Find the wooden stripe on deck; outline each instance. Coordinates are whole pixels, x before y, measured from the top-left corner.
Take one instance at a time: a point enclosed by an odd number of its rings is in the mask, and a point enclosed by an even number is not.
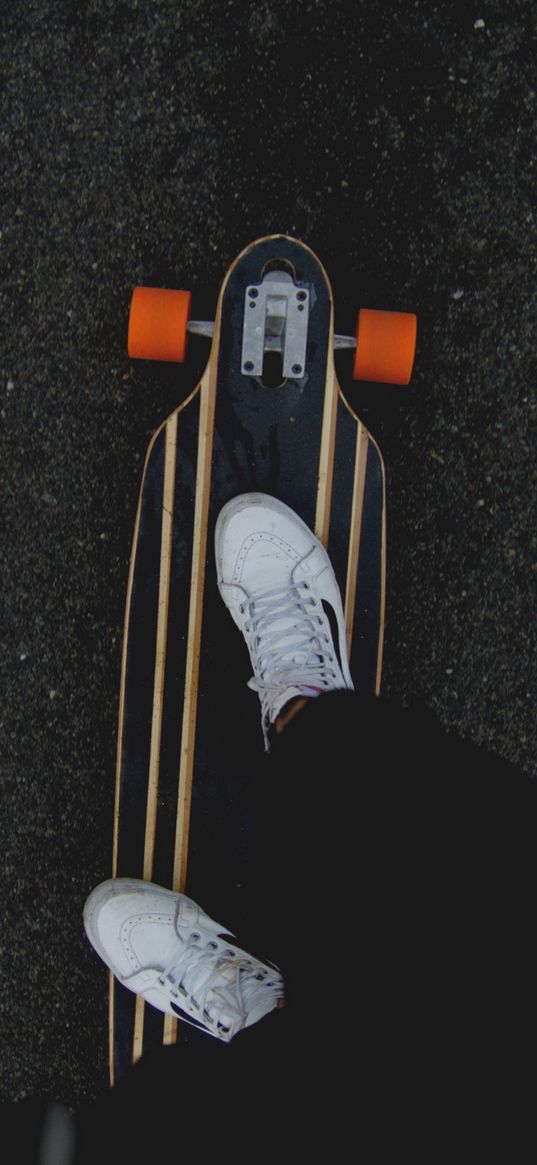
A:
[[[332,353],[333,349],[333,315],[331,306],[329,343],[327,360],[324,402],[319,462],[315,526],[315,534],[326,548],[328,544],[333,481],[337,412],[339,390],[336,378]]]
[[[167,420],[165,431],[165,462],[163,492],[158,607],[151,735],[143,867],[143,880],[152,882],[157,809],[166,658],[171,568],[175,477],[178,423],[177,412]],[[136,996],[133,1042],[133,1061],[138,1060],[142,1053],[145,1006],[142,996]]]
[[[183,712],[173,876],[173,890],[184,893],[187,871],[189,831],[195,745],[201,640],[207,547],[207,532],[210,495],[216,395],[217,361],[210,361],[200,389],[200,413],[192,559],[192,570],[187,650],[185,699]],[[163,1041],[166,1045],[177,1041],[177,1020],[170,1016],[165,1016]],[[215,325],[216,344],[219,336],[219,318]]]
[[[351,520],[350,525],[344,612],[346,633],[347,651],[350,659],[352,636],[357,594],[357,580],[366,472],[369,443],[369,437],[362,424],[358,420],[352,502]]]
[[[123,733],[127,664],[129,619],[134,577],[137,545],[141,519],[141,508],[142,490],[141,490],[136,514],[129,568],[122,651],[121,675],[118,720],[118,742],[116,762],[116,773],[112,867],[112,877],[116,878],[118,874],[119,823],[120,817],[121,777],[123,758]],[[115,977],[110,971],[109,982],[109,1062],[111,1087],[115,1083],[114,1060],[115,1000]],[[147,450],[144,469],[143,482],[153,448],[161,432],[160,428],[154,435]]]

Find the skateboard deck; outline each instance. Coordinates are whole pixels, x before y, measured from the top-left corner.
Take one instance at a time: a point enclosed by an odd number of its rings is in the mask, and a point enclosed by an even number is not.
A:
[[[241,492],[260,491],[277,497],[295,510],[327,547],[342,593],[352,676],[357,689],[379,693],[381,673],[385,590],[385,493],[383,461],[377,445],[342,394],[335,373],[332,291],[321,262],[305,244],[285,236],[271,236],[249,245],[228,270],[218,300],[210,353],[201,382],[155,433],[147,453],[136,518],[127,595],[120,698],[112,876],[142,878],[189,894],[232,931],[241,925],[241,904],[251,865],[249,792],[255,765],[263,750],[258,696],[246,687],[251,671],[247,649],[219,595],[214,560],[214,523],[223,504]],[[110,1080],[118,1080],[134,1060],[162,1044],[191,1037],[192,1030],[150,1007],[110,977]],[[264,348],[277,350],[278,370],[266,377]]]

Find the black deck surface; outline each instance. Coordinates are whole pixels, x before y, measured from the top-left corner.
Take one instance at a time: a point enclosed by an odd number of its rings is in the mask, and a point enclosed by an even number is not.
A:
[[[218,593],[214,557],[214,526],[220,509],[232,496],[251,491],[269,492],[292,507],[314,529],[325,399],[331,303],[328,286],[316,257],[292,239],[265,240],[242,257],[227,282],[223,296],[211,474],[190,839],[186,890],[196,901],[216,903],[230,928],[245,928],[238,888],[247,885],[251,859],[250,809],[252,780],[263,748],[258,697],[245,687],[252,670],[245,645]],[[144,866],[147,794],[151,757],[166,449],[166,426],[152,443],[142,486],[128,620],[123,717],[120,725],[121,753],[117,877],[149,877],[160,885],[182,889],[173,874],[183,702],[192,677],[186,671],[200,404],[198,392],[178,414],[166,653],[158,766],[158,801],[151,873]],[[260,282],[266,263],[277,259],[293,264],[297,286],[309,289],[311,305],[305,378],[269,388],[241,372],[242,327],[246,286]],[[354,520],[361,523],[355,622],[350,657],[355,687],[376,690],[382,614],[383,528],[384,485],[381,459],[373,442],[367,440],[363,511]],[[358,435],[363,431],[337,391],[337,418],[333,457],[334,484],[327,544],[343,598],[346,590],[347,562],[352,542],[352,506]],[[114,986],[114,1027],[117,1039],[116,1072],[120,1075],[130,1061],[129,1043],[134,1011],[133,995]],[[145,1008],[144,1047],[161,1038],[162,1016]]]

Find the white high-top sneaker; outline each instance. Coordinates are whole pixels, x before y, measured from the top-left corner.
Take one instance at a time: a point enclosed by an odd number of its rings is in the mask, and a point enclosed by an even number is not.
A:
[[[208,917],[200,907],[185,895],[136,879],[115,879],[102,882],[90,893],[84,908],[84,924],[88,938],[99,955],[122,984],[164,1013],[183,1020],[226,1042],[277,1007],[284,994],[282,977],[275,967],[261,962],[239,948],[224,927]]]
[[[326,549],[293,509],[273,497],[260,493],[238,495],[224,506],[217,519],[215,534],[217,578],[220,594],[247,642],[254,674],[248,685],[259,694],[262,708],[262,727],[267,750],[269,729],[286,703],[295,697],[314,696],[335,689],[353,689],[347,654],[343,609],[338,585]]]

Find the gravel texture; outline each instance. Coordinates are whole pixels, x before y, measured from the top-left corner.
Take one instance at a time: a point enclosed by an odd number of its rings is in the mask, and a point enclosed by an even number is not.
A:
[[[118,682],[128,562],[142,464],[150,434],[194,383],[204,359],[197,342],[185,369],[131,363],[125,352],[130,289],[136,282],[192,288],[195,316],[210,317],[225,270],[240,249],[260,235],[280,231],[300,236],[319,254],[334,284],[337,330],[352,329],[358,305],[417,310],[420,336],[414,377],[409,389],[351,387],[352,400],[383,447],[388,479],[389,565],[384,691],[405,701],[424,701],[447,727],[535,774],[536,309],[536,6],[514,0],[469,3],[462,18],[449,3],[348,4],[335,0],[222,1],[15,0],[2,8],[0,31],[0,329],[2,588],[1,840],[3,860],[0,1011],[2,1100],[45,1094],[74,1107],[98,1094],[107,1080],[106,975],[82,933],[82,905],[93,885],[110,874]],[[350,368],[340,356],[342,381]]]

